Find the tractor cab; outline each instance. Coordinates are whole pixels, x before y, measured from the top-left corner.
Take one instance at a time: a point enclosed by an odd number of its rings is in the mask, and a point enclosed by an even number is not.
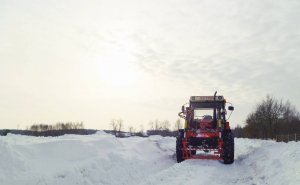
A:
[[[226,117],[225,117],[227,113],[226,108],[225,110],[226,101],[223,96],[191,96],[190,98],[189,107],[185,108],[183,105],[182,110],[182,111],[179,116],[185,118],[186,120],[186,127],[187,127],[193,130],[205,127],[208,127],[212,129],[216,129],[218,120],[221,120],[226,122]],[[234,107],[230,106],[229,110],[232,110],[233,108]]]

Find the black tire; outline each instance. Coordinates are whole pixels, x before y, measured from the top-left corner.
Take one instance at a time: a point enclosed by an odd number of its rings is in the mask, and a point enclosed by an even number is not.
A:
[[[191,155],[196,155],[196,150],[191,150]]]
[[[182,148],[181,150],[182,146],[182,137],[180,133],[179,134],[176,139],[176,154],[177,162],[179,163],[183,161],[184,160],[183,157]]]
[[[234,161],[234,137],[232,132],[228,132],[224,135],[223,144],[223,152],[222,157],[225,165],[226,164],[232,164]]]

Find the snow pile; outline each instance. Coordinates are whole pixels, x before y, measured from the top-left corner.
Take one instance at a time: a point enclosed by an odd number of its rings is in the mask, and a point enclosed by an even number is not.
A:
[[[0,164],[0,184],[10,185],[55,184],[63,184],[67,185],[74,184],[136,184],[149,175],[161,170],[174,164],[173,160],[168,153],[158,147],[159,140],[152,140],[152,138],[147,139],[135,137],[122,139],[103,133],[99,133],[89,136],[85,136],[67,135],[54,138],[34,137],[11,135],[5,137],[1,137],[0,144],[0,155],[1,159]]]
[[[67,135],[59,137],[35,137],[12,135],[5,137],[0,137],[0,184],[11,185],[30,185],[35,184],[60,185],[81,184],[94,185],[145,184],[149,185],[170,184],[174,185],[185,184],[276,184],[300,184],[300,143],[293,142],[289,143],[276,143],[272,141],[267,141],[243,139],[236,139],[236,144],[235,163],[232,165],[226,165],[222,164],[217,161],[207,160],[188,160],[178,164],[175,159],[175,138],[169,137],[152,136],[147,138],[134,137],[126,138],[117,138],[103,132],[99,132],[94,135],[87,136]]]

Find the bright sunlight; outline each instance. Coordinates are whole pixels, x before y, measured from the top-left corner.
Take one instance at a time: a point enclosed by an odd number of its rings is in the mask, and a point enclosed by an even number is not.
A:
[[[127,88],[133,86],[137,81],[137,71],[131,63],[132,59],[131,53],[125,51],[121,51],[123,52],[110,53],[99,60],[99,63],[100,77],[104,84],[108,86],[108,87],[117,88]]]

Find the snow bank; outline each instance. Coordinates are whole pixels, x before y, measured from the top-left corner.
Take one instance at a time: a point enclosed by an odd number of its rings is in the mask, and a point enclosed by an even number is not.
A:
[[[235,162],[233,165],[226,165],[222,164],[217,161],[205,160],[188,160],[178,164],[175,159],[175,138],[169,137],[152,136],[147,138],[134,137],[126,138],[116,138],[113,136],[99,131],[97,134],[88,136],[67,135],[59,137],[36,137],[12,135],[5,137],[0,137],[0,184],[11,185],[26,185],[39,184],[56,185],[85,184],[89,185],[144,184],[150,185],[169,184],[175,185],[184,184],[270,184],[274,185],[289,184],[300,184],[300,142],[278,143],[272,141],[268,141],[244,139],[236,139]]]
[[[226,165],[222,164],[217,161],[205,160],[187,160],[179,164],[175,164],[171,167],[155,175],[149,177],[141,184],[154,185],[161,185],[165,184],[180,185],[185,184],[185,185],[208,184],[212,185],[225,184],[243,184],[247,185],[260,184],[281,185],[285,184],[294,185],[300,184],[300,143],[290,142],[292,143],[277,143],[273,141],[269,141],[248,139],[235,139],[235,162],[231,165]]]
[[[0,164],[0,184],[10,185],[55,184],[67,185],[74,184],[137,184],[146,177],[174,164],[172,157],[168,156],[172,153],[158,147],[161,136],[155,139],[151,138],[142,138],[136,137],[120,139],[108,134],[99,131],[97,134],[89,136],[66,135],[59,137],[34,137],[14,135],[10,135],[0,138],[0,155],[1,159]]]

